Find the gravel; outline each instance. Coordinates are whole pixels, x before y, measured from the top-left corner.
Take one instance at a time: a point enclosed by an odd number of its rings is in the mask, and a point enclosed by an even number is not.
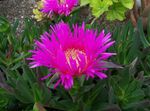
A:
[[[18,29],[20,29],[17,31],[21,32],[23,28],[24,20],[24,18],[29,17],[33,17],[33,15],[32,11],[36,0],[0,0],[0,16],[3,16],[7,18],[11,23],[15,21],[15,19],[19,19],[20,24]]]

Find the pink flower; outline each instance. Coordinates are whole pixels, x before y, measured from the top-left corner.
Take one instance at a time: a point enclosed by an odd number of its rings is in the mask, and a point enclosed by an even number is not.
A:
[[[43,66],[54,69],[52,75],[57,73],[59,76],[59,78],[55,86],[56,87],[60,84],[64,86],[66,90],[72,88],[73,84],[73,78],[75,77],[79,77],[83,75],[85,75],[87,79],[89,78],[93,78],[97,75],[100,79],[104,79],[108,76],[103,72],[108,69],[106,68],[105,68],[103,63],[102,61],[106,60],[111,56],[115,54],[106,52],[107,49],[114,44],[114,41],[111,41],[111,36],[109,32],[106,36],[104,33],[104,29],[99,35],[96,31],[89,29],[85,29],[85,27],[84,22],[81,27],[77,25],[73,25],[73,32],[70,28],[69,25],[63,22],[59,23],[53,27],[51,25],[51,33],[50,33],[45,32],[41,37],[41,41],[35,41],[36,46],[35,50],[32,50],[32,57],[28,59],[33,60],[30,64],[32,69],[39,66]],[[44,78],[48,78],[50,76],[48,76]]]
[[[77,5],[78,1],[79,0],[43,0],[44,3],[43,6],[42,12],[46,13],[50,15],[54,14],[53,13],[61,15],[67,15],[65,16],[69,15],[73,8]]]

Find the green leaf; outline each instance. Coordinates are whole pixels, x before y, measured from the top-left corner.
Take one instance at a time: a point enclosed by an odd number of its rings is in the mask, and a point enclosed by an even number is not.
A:
[[[120,1],[124,7],[129,8],[127,9],[132,9],[134,4],[134,0],[120,0]]]
[[[90,93],[88,97],[86,97],[87,101],[87,104],[90,104],[96,100],[94,99],[97,99],[99,94],[103,93],[100,91],[102,91],[104,86],[103,85],[103,81],[101,81],[94,86],[96,87],[92,87],[94,88],[90,91]]]
[[[30,84],[31,85],[36,82],[36,77],[34,72],[33,74],[33,72],[27,65],[23,65],[22,67],[23,71],[23,74],[24,80],[28,81]]]
[[[59,101],[55,104],[55,106],[58,110],[59,109],[66,111],[76,111],[78,110],[74,110],[72,109],[76,109],[76,103],[75,105],[72,101],[68,100],[61,100]]]
[[[119,0],[111,0],[116,3],[117,2],[119,2]]]
[[[104,12],[108,11],[109,5],[110,7],[113,3],[112,0],[102,0],[104,1],[100,0],[92,0],[90,3],[90,7],[92,7],[92,12],[95,17],[97,17],[101,16]]]
[[[138,30],[141,41],[145,49],[146,48],[150,46],[150,44],[146,38],[143,27],[142,23],[142,19],[141,18],[139,19],[137,25],[138,23]]]
[[[42,86],[37,83],[34,83],[32,86],[33,93],[34,97],[34,101],[37,102],[39,102],[43,104],[47,104],[51,99],[51,94],[50,90],[47,90],[49,89],[45,86],[44,85]]]
[[[125,19],[125,13],[128,9],[132,9],[134,4],[133,0],[91,0],[90,2],[90,0],[87,2],[83,0],[83,4],[89,3],[89,4],[92,9],[92,14],[97,18],[103,14],[107,14],[106,15],[107,20],[111,20],[109,21],[115,20],[119,20],[121,21]]]
[[[25,103],[33,103],[34,101],[31,89],[28,84],[27,81],[24,80],[22,76],[20,76],[17,81],[16,83],[15,94],[16,98],[22,102]]]
[[[150,13],[148,17],[147,29],[148,37],[150,42]]]
[[[80,6],[84,6],[90,3],[90,0],[80,0]]]
[[[148,108],[150,105],[150,100],[144,100],[140,101],[137,101],[127,105],[128,106],[123,107],[124,110],[132,108],[141,108],[141,109]],[[150,110],[146,110],[144,111],[148,111]],[[138,110],[140,111],[142,110]]]
[[[5,32],[9,29],[10,25],[8,21],[4,18],[2,17],[0,17],[0,32]]]
[[[5,91],[4,89],[0,88],[0,98],[1,96],[0,103],[0,110],[8,105],[9,101],[9,97]]]
[[[12,29],[12,30],[15,35],[15,33],[19,25],[19,20],[17,18],[13,24]]]
[[[40,102],[41,99],[42,101],[42,91],[40,89],[39,85],[36,83],[32,85],[33,89],[32,87],[33,91],[33,93],[35,102]]]
[[[114,20],[118,19],[119,20],[121,21],[125,19],[125,12],[128,10],[120,4],[119,3],[115,3],[109,8],[111,9],[107,12],[106,13],[106,18],[111,21]]]
[[[46,111],[46,109],[39,103],[35,103],[33,109],[33,111]]]
[[[142,100],[143,99],[145,95],[144,96],[144,91],[142,89],[138,88],[136,89],[134,90],[136,91],[132,91],[132,93],[127,97],[128,99],[128,103],[130,103]]]

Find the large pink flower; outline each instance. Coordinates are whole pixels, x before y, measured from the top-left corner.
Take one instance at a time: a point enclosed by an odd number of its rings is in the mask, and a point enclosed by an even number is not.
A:
[[[35,50],[31,51],[33,55],[28,59],[32,60],[31,64],[30,62],[31,68],[42,66],[55,69],[51,75],[56,73],[60,76],[55,86],[59,85],[61,83],[65,88],[66,89],[70,89],[73,85],[73,78],[75,77],[79,77],[83,75],[85,75],[87,79],[90,78],[88,77],[93,78],[97,75],[100,79],[104,79],[108,76],[102,72],[108,69],[104,67],[104,63],[102,62],[111,56],[115,54],[113,53],[109,53],[105,51],[109,48],[109,47],[113,45],[114,41],[111,41],[111,36],[109,32],[106,36],[104,33],[104,29],[98,36],[97,31],[86,29],[85,28],[84,24],[80,27],[76,25],[73,26],[73,30],[72,32],[69,26],[69,25],[63,22],[61,22],[53,27],[51,25],[51,33],[45,33],[41,36],[41,40],[35,42],[36,46]],[[44,78],[44,79],[49,77],[49,75]]]
[[[65,15],[67,15],[65,16],[69,15],[73,8],[77,5],[78,1],[79,0],[43,0],[44,4],[43,2],[43,7],[42,12],[46,13],[50,15],[54,13],[56,14]]]

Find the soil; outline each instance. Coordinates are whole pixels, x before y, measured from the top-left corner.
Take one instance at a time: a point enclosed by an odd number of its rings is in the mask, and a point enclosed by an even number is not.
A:
[[[19,28],[19,32],[21,32],[23,28],[23,24],[24,18],[29,17],[33,17],[33,15],[32,11],[35,4],[35,1],[38,1],[36,0],[0,0],[0,16],[6,17],[12,24],[17,18],[19,20],[20,24],[18,30]]]
[[[26,17],[32,16],[32,10],[35,3],[35,0],[0,0],[0,16],[4,16],[6,17],[11,21],[13,21],[15,19],[20,19],[20,20],[25,18]]]

